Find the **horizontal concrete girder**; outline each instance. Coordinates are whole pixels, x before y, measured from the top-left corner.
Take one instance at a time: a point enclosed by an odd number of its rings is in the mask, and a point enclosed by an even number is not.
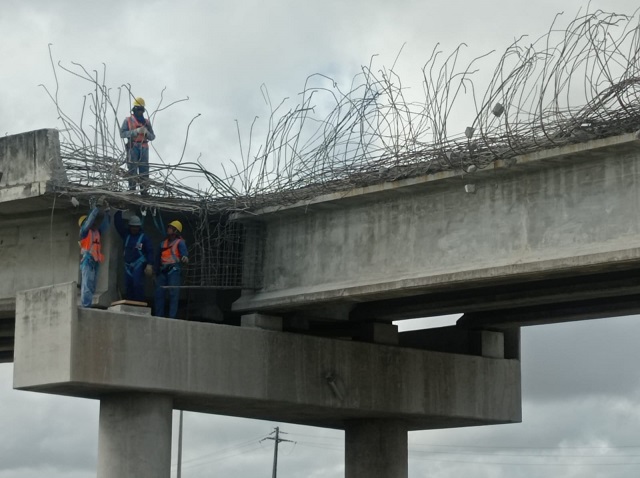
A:
[[[17,301],[14,387],[18,389],[92,398],[120,392],[151,392],[173,397],[174,407],[187,410],[338,428],[343,428],[347,420],[369,418],[401,420],[410,430],[517,422],[521,421],[520,361],[435,352],[391,346],[328,339],[266,330],[183,321],[98,310],[77,308],[75,283],[68,283],[18,293]]]
[[[232,308],[242,313],[282,314],[312,311],[328,304],[352,304],[351,319],[388,320],[444,313],[460,313],[580,300],[604,296],[581,282],[584,277],[640,269],[640,216],[636,207],[640,181],[640,142],[637,134],[631,133],[516,157],[510,168],[501,160],[464,178],[475,184],[475,194],[466,193],[458,171],[441,172],[322,196],[304,202],[238,216],[238,220],[260,221],[263,232],[255,248],[245,247],[246,258],[262,257],[259,286],[244,293]],[[582,286],[575,295],[550,287],[555,280]],[[620,290],[608,289],[607,296],[614,297],[637,292],[624,283]],[[425,306],[416,301],[399,310],[397,306],[407,298],[423,296]],[[529,283],[538,284],[536,291],[526,291]],[[490,292],[474,294],[474,289]]]

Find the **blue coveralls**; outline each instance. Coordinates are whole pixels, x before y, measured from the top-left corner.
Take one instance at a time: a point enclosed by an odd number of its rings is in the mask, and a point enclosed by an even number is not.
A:
[[[177,237],[169,243],[170,247],[176,240],[177,242],[179,257],[172,254],[172,258],[173,262],[169,264],[162,264],[161,256],[164,249],[165,239],[160,244],[159,250],[156,256],[156,284],[155,307],[155,315],[161,317],[176,318],[177,316],[180,289],[177,287],[181,285],[181,271],[182,265],[179,259],[183,257],[188,257],[187,247],[185,242],[181,237]],[[165,305],[165,299],[167,292],[169,296],[169,310],[166,314]],[[166,289],[162,287],[165,286],[172,286]]]
[[[97,276],[99,264],[91,255],[88,251],[83,253],[80,264],[81,280],[81,303],[82,307],[91,307],[97,283]],[[86,238],[99,212],[99,207],[94,207],[82,225],[79,232],[79,239],[82,240]],[[108,212],[105,212],[104,218],[98,230],[99,235],[104,234],[108,228],[110,220]]]
[[[129,189],[134,190],[138,182],[147,180],[149,176],[149,149],[148,142],[155,140],[155,134],[149,121],[143,117],[136,117],[132,115],[123,121],[120,131],[121,138],[129,140],[129,147],[127,164],[129,175]],[[135,129],[140,126],[145,126],[148,131],[146,137],[132,133],[131,129]],[[147,188],[143,185],[141,189],[144,190]],[[129,128],[131,124],[134,128]]]
[[[151,240],[145,235],[141,229],[139,234],[132,235],[122,216],[122,212],[120,210],[115,214],[114,221],[116,228],[124,243],[124,261],[125,265],[124,284],[124,299],[145,302],[145,281],[144,270],[147,264],[153,264],[153,248]]]

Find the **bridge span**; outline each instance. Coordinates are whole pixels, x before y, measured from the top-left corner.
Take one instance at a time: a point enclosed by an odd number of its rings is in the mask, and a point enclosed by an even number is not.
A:
[[[345,429],[345,477],[407,477],[407,432],[411,430],[520,422],[520,326],[640,313],[638,268],[640,264],[640,140],[637,134],[616,136],[519,157],[473,173],[444,172],[321,196],[300,203],[237,214],[230,219],[245,225],[243,290],[195,290],[182,305],[185,321],[157,318],[149,310],[110,306],[119,285],[121,244],[107,233],[104,246],[106,256],[91,310],[77,307],[77,217],[83,212],[69,202],[56,131],[46,130],[0,139],[0,249],[6,262],[0,274],[0,361],[14,361],[14,388],[100,400],[98,478],[170,477],[171,410],[180,409]],[[450,313],[464,314],[455,326],[399,333],[392,321]]]
[[[240,221],[259,221],[263,227],[260,239],[262,288],[246,292],[232,307],[239,312],[258,310],[280,314],[297,314],[352,321],[372,320],[385,321],[464,312],[461,324],[502,328],[635,313],[640,312],[638,268],[640,263],[639,178],[640,141],[637,134],[626,134],[521,156],[508,162],[494,161],[493,167],[471,173],[445,172],[326,195],[288,206],[266,208],[248,215],[237,215]],[[472,185],[475,192],[468,193],[464,185]]]

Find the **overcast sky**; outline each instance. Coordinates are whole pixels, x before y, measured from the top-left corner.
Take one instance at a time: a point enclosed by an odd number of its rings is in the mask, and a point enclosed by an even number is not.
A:
[[[186,125],[195,114],[203,114],[193,125],[187,156],[196,157],[200,152],[206,165],[214,170],[238,153],[236,121],[245,132],[256,115],[264,119],[268,113],[259,87],[265,83],[274,104],[287,97],[295,100],[309,74],[324,73],[345,87],[374,54],[379,66],[390,66],[404,44],[398,67],[404,78],[415,81],[436,42],[447,49],[465,41],[475,56],[494,49],[501,50],[524,33],[536,38],[547,30],[559,7],[572,19],[584,1],[538,1],[446,2],[357,0],[314,3],[297,0],[205,2],[196,0],[128,2],[2,0],[0,18],[0,134],[12,134],[45,127],[58,127],[55,110],[39,84],[54,86],[47,44],[52,43],[55,58],[67,65],[78,61],[92,71],[107,63],[108,83],[115,87],[127,83],[151,105],[157,104],[163,86],[169,99],[191,98],[156,118],[156,147],[169,163],[179,154]],[[583,477],[636,478],[640,472],[640,412],[639,353],[640,318],[635,317],[531,328],[523,330],[523,424],[410,434],[410,477],[445,478],[464,476],[487,478]],[[11,365],[0,366],[0,478],[82,478],[95,476],[98,406],[95,402],[11,390]],[[273,442],[258,442],[278,424],[296,444],[282,444],[279,477],[343,477],[343,433],[335,431],[223,417],[186,414],[184,478],[211,476],[269,477]],[[72,112],[87,91],[67,75],[60,76],[60,97]],[[633,14],[638,0],[591,1],[591,8]]]

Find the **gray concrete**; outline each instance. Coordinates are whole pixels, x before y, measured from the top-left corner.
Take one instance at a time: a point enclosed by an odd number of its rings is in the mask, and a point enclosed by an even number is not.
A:
[[[244,327],[257,328],[265,330],[282,331],[283,325],[283,321],[281,317],[265,315],[266,314],[248,314],[241,317],[241,326]]]
[[[392,420],[356,420],[345,423],[345,478],[406,478],[408,474],[408,437],[406,425],[401,422]]]
[[[136,306],[124,304],[119,304],[117,305],[111,306],[107,309],[111,312],[126,314],[134,315],[151,316],[151,307]]]
[[[515,166],[508,168],[499,160],[491,167],[470,176],[476,186],[475,194],[466,194],[459,172],[441,173],[324,196],[292,206],[267,209],[244,219],[262,221],[265,230],[263,247],[262,288],[244,294],[233,306],[238,311],[281,311],[340,301],[353,303],[451,289],[543,279],[555,274],[567,276],[640,265],[640,212],[637,199],[640,188],[640,144],[635,135],[630,134],[519,157]],[[253,256],[255,252],[247,249],[246,254]]]
[[[471,330],[456,326],[447,326],[399,333],[399,342],[400,346],[421,348],[427,350],[476,355],[493,358],[516,358],[520,355],[510,356],[505,354],[505,350],[508,345],[505,335],[509,336],[508,332],[502,332],[482,330]],[[512,348],[512,354],[514,349],[519,352],[519,333],[516,338],[517,342]]]
[[[132,393],[104,396],[100,402],[97,478],[171,478],[172,401],[171,397],[154,394],[140,394]]]
[[[0,171],[2,175],[0,179],[0,203],[6,203],[20,200],[19,209],[30,203],[26,199],[37,197],[53,190],[54,186],[65,185],[67,180],[65,170],[61,159],[58,132],[51,129],[44,129],[21,134],[0,137]]]
[[[46,129],[15,135],[0,137],[0,217],[2,224],[0,231],[0,250],[4,266],[0,274],[0,315],[12,318],[15,308],[15,298],[17,291],[63,282],[76,281],[79,276],[78,218],[87,211],[72,207],[68,197],[60,199],[55,192],[68,184],[60,153],[59,139],[57,130]],[[119,238],[115,239],[108,233],[103,239],[103,249],[106,259],[100,270],[94,305],[107,306],[114,298],[119,255],[118,246]]]
[[[75,284],[62,284],[18,293],[14,378],[14,388],[98,399],[111,393],[151,392],[173,397],[175,407],[186,410],[339,428],[352,419],[401,419],[410,430],[517,422],[521,420],[520,361],[431,351],[322,338],[250,328],[191,322],[76,308]]]

